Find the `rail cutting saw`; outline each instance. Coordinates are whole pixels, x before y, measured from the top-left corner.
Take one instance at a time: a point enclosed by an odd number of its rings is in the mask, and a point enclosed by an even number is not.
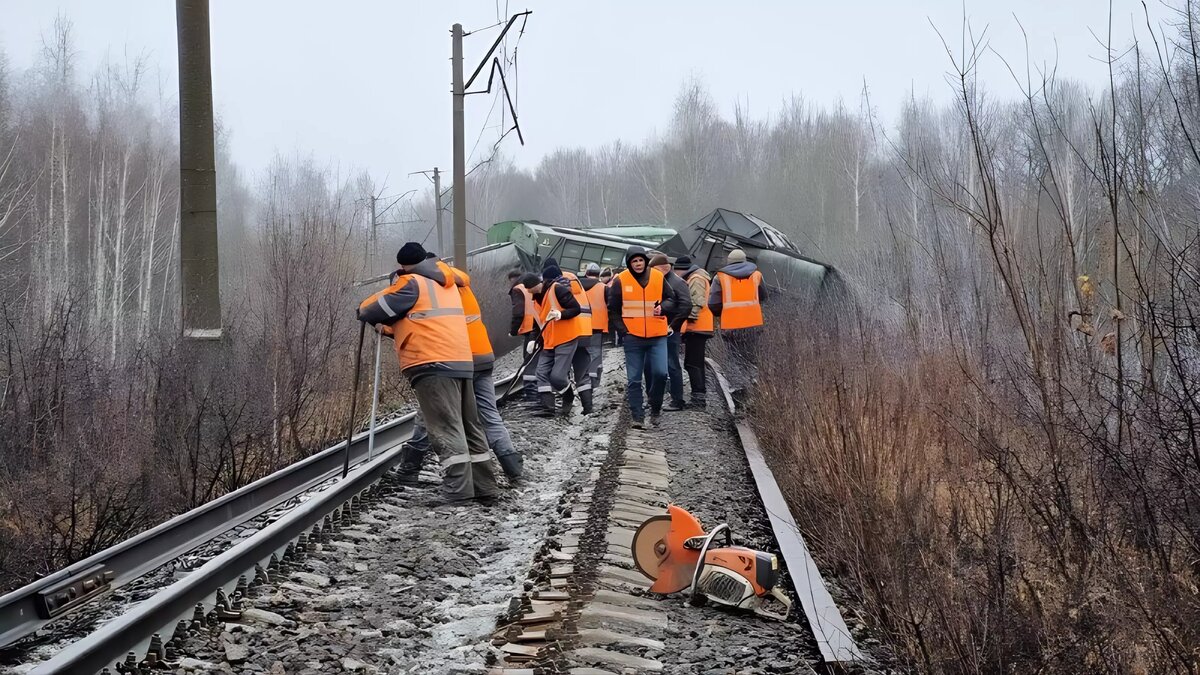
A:
[[[725,524],[719,524],[706,534],[698,520],[683,508],[670,504],[668,514],[650,517],[635,532],[632,542],[632,557],[639,571],[654,581],[648,590],[664,594],[688,590],[688,600],[694,605],[702,605],[707,601],[726,606],[751,610],[760,615],[784,621],[790,611],[791,600],[777,585],[779,581],[778,558],[773,554],[733,545],[731,529]],[[716,544],[719,535],[723,535],[724,545]]]

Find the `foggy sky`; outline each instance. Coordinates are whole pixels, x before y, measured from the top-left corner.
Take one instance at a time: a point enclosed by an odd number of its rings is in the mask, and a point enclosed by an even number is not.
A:
[[[222,124],[231,129],[233,159],[250,172],[260,171],[276,153],[302,152],[339,165],[345,174],[364,167],[393,193],[425,184],[407,173],[436,166],[451,168],[450,25],[458,20],[470,31],[493,24],[506,11],[534,10],[519,48],[518,112],[528,145],[522,148],[511,134],[502,147],[522,166],[535,166],[540,157],[563,145],[593,147],[617,139],[637,143],[667,126],[674,97],[690,76],[704,81],[726,115],[738,100],[756,117],[769,117],[792,94],[830,106],[839,100],[857,110],[865,80],[873,106],[884,120],[892,119],[907,96],[949,100],[948,57],[933,25],[959,50],[964,7],[977,35],[986,27],[991,46],[1024,75],[1026,49],[1017,19],[1028,33],[1030,61],[1037,66],[1056,63],[1059,74],[1101,89],[1107,80],[1103,46],[1096,40],[1108,31],[1108,0],[929,0],[781,1],[777,2],[532,0],[519,4],[497,2],[212,0],[214,101]],[[145,54],[152,65],[153,84],[173,104],[176,99],[174,2],[169,0],[0,0],[0,47],[16,72],[31,65],[58,11],[73,21],[82,77],[105,59]],[[1127,46],[1135,34],[1147,40],[1140,1],[1114,0],[1113,42]],[[1006,67],[993,55],[982,70],[985,86],[996,95],[1015,96],[1019,91]],[[467,149],[474,147],[493,99],[483,94],[467,98]],[[495,28],[467,37],[465,49],[468,75],[499,31]],[[499,130],[485,131],[469,166],[488,155]],[[1155,20],[1171,15],[1161,4],[1150,3]]]

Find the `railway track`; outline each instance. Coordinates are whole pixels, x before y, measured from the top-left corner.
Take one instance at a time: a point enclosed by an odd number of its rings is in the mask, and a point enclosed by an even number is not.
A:
[[[391,485],[390,470],[398,461],[399,444],[411,430],[411,417],[391,422],[389,438],[372,461],[360,463],[345,481],[333,482],[290,511],[37,667],[35,673],[145,672],[222,669],[226,671],[327,672],[331,669],[397,672],[472,672],[471,659],[485,660],[494,675],[534,675],[557,672],[722,672],[719,667],[760,666],[763,672],[806,672],[809,668],[862,662],[862,657],[807,553],[747,426],[719,407],[664,416],[664,429],[628,430],[621,403],[622,384],[610,375],[622,365],[608,362],[607,401],[591,419],[571,423],[551,461],[563,464],[564,488],[523,489],[522,500],[557,500],[550,513],[528,514],[530,504],[512,504],[491,523],[511,521],[510,531],[498,533],[499,551],[524,536],[528,551],[517,545],[501,557],[476,556],[482,564],[502,567],[518,557],[535,562],[525,580],[517,570],[490,570],[484,591],[467,585],[444,617],[424,627],[414,617],[453,602],[436,589],[454,579],[428,578],[431,598],[413,606],[411,621],[393,598],[356,599],[353,592],[383,574],[387,594],[416,574],[402,556],[380,556],[379,551],[413,534],[448,519],[436,513],[388,533],[382,526],[423,503]],[[716,517],[735,523],[735,538],[761,548],[781,551],[796,591],[792,620],[783,623],[709,608],[688,608],[676,598],[647,595],[648,581],[634,569],[627,549],[633,528],[674,501],[697,509],[707,525]],[[706,449],[742,476],[719,476],[708,485],[694,485],[711,466],[689,460],[697,452],[671,424],[707,427]],[[355,642],[344,655],[320,662],[319,656],[293,654],[298,640],[320,643],[325,638],[339,645]],[[408,634],[432,639],[434,651],[422,656],[406,650]],[[372,613],[395,616],[366,625],[357,620]],[[740,482],[742,492],[727,502],[718,496]],[[433,667],[442,646],[452,667]],[[469,531],[471,512],[455,512]],[[505,584],[520,591],[503,603]],[[267,660],[250,669],[261,653]]]

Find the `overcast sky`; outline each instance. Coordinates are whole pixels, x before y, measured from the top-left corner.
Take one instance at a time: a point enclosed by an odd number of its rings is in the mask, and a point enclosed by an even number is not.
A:
[[[713,0],[633,1],[531,0],[527,3],[431,1],[212,0],[212,38],[215,103],[219,117],[231,130],[234,159],[251,172],[261,170],[276,152],[305,152],[348,169],[365,168],[395,191],[420,186],[423,179],[404,174],[436,165],[451,167],[450,26],[457,20],[468,30],[483,29],[508,10],[534,10],[519,48],[519,114],[527,145],[521,148],[512,134],[502,147],[524,167],[560,146],[596,146],[618,138],[636,143],[665,127],[682,81],[693,76],[705,82],[726,115],[739,100],[756,116],[769,117],[792,93],[826,105],[841,100],[856,108],[865,79],[876,111],[890,120],[908,95],[948,100],[948,59],[933,25],[956,47],[961,42],[963,10],[978,33],[986,26],[992,47],[1022,69],[1027,59],[1018,19],[1029,35],[1031,62],[1057,63],[1059,73],[1101,88],[1107,77],[1103,48],[1092,33],[1104,37],[1108,23],[1108,0],[896,0],[721,2]],[[176,65],[174,3],[169,0],[0,0],[0,45],[15,70],[31,65],[58,11],[72,20],[84,75],[106,58],[123,59],[125,54],[146,54],[174,101]],[[1114,0],[1113,42],[1122,46],[1146,32],[1140,1]],[[474,146],[493,100],[485,95],[467,98],[467,149]],[[1017,95],[1016,85],[999,60],[992,56],[982,72],[988,88],[998,95]],[[468,74],[499,32],[496,27],[467,37],[465,50]],[[485,132],[474,159],[486,157],[498,132]],[[1156,21],[1171,13],[1153,0],[1150,9]]]

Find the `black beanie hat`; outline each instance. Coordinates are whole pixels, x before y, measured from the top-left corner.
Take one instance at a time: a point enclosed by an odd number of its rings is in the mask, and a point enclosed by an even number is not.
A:
[[[681,269],[685,270],[690,268],[692,264],[690,257],[686,256],[679,256],[675,261],[673,265],[673,269]]]
[[[554,257],[548,257],[543,263],[543,270],[548,268],[552,266],[557,267],[558,263]]]
[[[426,252],[420,243],[410,241],[404,244],[397,253],[396,259],[398,264],[405,265],[416,265],[426,259]]]
[[[532,288],[543,282],[535,273],[526,273],[521,278],[521,284],[527,288]]]
[[[543,269],[542,278],[545,281],[552,281],[557,279],[562,276],[562,272],[558,266],[551,264]]]

